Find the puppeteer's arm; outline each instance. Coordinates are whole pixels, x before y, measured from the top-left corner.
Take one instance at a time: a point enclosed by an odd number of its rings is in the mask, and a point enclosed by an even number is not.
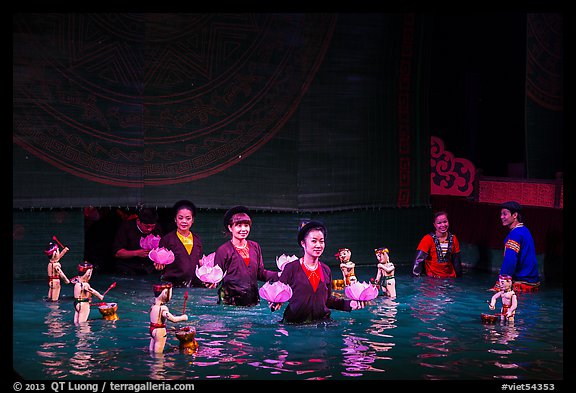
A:
[[[462,271],[461,254],[459,253],[457,253],[453,255],[453,259],[452,259],[455,272],[457,277],[461,277],[462,275]]]
[[[413,266],[412,273],[415,276],[421,276],[424,265],[424,262],[428,256],[426,252],[419,250],[418,249],[415,257]]]

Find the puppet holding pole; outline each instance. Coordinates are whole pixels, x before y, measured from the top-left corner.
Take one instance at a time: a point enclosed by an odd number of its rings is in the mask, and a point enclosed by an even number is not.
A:
[[[86,322],[88,319],[90,311],[90,301],[92,294],[101,300],[105,297],[95,289],[90,286],[89,281],[91,278],[93,269],[93,265],[87,262],[82,263],[78,265],[79,276],[73,278],[72,282],[74,283],[74,308],[75,312],[74,319],[75,324]]]
[[[53,238],[58,244],[50,243],[48,249],[43,252],[50,258],[47,269],[49,290],[47,300],[47,301],[58,302],[61,289],[61,279],[68,285],[70,281],[62,270],[60,260],[69,250],[69,248],[62,245],[54,235]],[[62,247],[62,251],[58,246]]]
[[[163,353],[166,342],[167,336],[166,321],[177,322],[188,320],[188,316],[184,313],[179,316],[173,315],[166,304],[172,299],[172,283],[168,282],[163,282],[158,284],[153,284],[153,290],[155,298],[154,304],[151,306],[149,314],[150,321],[149,328],[150,341],[149,346],[149,351],[152,353]],[[182,310],[185,311],[186,299]]]

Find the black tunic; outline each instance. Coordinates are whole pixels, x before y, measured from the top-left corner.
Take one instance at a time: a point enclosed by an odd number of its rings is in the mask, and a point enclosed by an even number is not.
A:
[[[236,250],[231,241],[228,241],[220,246],[215,252],[214,263],[222,268],[225,275],[218,290],[219,296],[218,303],[223,302],[227,304],[241,306],[253,306],[259,303],[260,299],[259,292],[258,281],[276,281],[278,278],[278,272],[265,269],[264,266],[261,248],[257,242],[247,240],[249,248],[249,252],[250,262],[247,266],[241,255]]]
[[[199,265],[199,261],[203,255],[203,248],[201,240],[197,234],[193,233],[193,248],[189,255],[186,248],[178,236],[175,229],[161,238],[159,243],[159,247],[164,247],[174,253],[175,259],[173,263],[167,264],[161,277],[162,280],[171,282],[176,287],[204,287],[203,283],[196,275],[196,269]]]
[[[122,221],[116,232],[112,248],[113,256],[118,250],[123,249],[130,251],[141,249],[140,242],[141,238],[148,236],[143,234],[137,226],[136,219]],[[115,270],[120,273],[129,275],[150,274],[155,272],[153,261],[146,257],[134,257],[126,259],[120,258],[115,258]],[[162,233],[161,227],[158,224],[151,233],[156,236],[160,236]]]
[[[286,264],[280,277],[279,281],[289,285],[292,289],[293,293],[284,312],[283,321],[290,323],[311,323],[330,319],[331,313],[330,309],[346,311],[351,311],[350,300],[333,296],[331,288],[332,277],[330,267],[319,260],[319,269],[322,269],[322,281],[319,282],[316,292],[314,292],[313,288],[301,264],[300,260],[296,260]]]

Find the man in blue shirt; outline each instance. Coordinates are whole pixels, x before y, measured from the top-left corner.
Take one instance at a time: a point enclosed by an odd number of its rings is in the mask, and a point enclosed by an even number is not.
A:
[[[501,212],[500,216],[503,226],[508,227],[510,231],[504,242],[504,257],[500,271],[500,275],[508,275],[512,276],[514,283],[514,290],[534,290],[540,285],[540,279],[534,241],[530,232],[523,224],[521,214],[522,208],[520,204],[514,201],[511,201],[501,204]]]

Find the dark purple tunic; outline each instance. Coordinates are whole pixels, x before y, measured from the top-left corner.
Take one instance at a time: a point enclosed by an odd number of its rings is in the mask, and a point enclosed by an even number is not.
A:
[[[279,281],[289,285],[292,289],[293,293],[284,312],[283,321],[290,323],[307,323],[325,320],[329,320],[331,315],[330,309],[334,309],[344,311],[351,311],[350,300],[336,297],[332,295],[331,284],[332,280],[331,271],[328,265],[320,261],[319,262],[322,273],[322,280],[319,283],[315,293],[308,278],[301,265],[300,260],[295,260],[285,265]]]
[[[196,275],[196,267],[199,266],[199,261],[203,255],[203,248],[202,243],[198,235],[192,233],[193,237],[193,247],[190,255],[177,235],[176,229],[161,237],[158,247],[164,247],[174,253],[175,259],[173,263],[166,265],[161,278],[162,280],[172,282],[174,286],[181,287],[204,287],[203,283]]]
[[[248,267],[245,263],[242,257],[236,250],[231,241],[227,241],[216,250],[214,260],[215,265],[219,265],[225,274],[218,291],[219,294],[218,303],[222,302],[226,304],[241,306],[252,306],[258,304],[260,300],[259,292],[258,281],[274,281],[278,280],[278,272],[265,269],[264,266],[261,248],[257,242],[247,240],[249,247],[249,253],[250,261]]]

